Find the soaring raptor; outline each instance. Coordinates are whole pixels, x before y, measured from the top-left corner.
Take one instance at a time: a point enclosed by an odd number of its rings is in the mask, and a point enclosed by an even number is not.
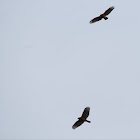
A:
[[[80,119],[76,122],[75,123],[72,127],[74,129],[81,125],[81,123],[82,125],[85,121],[89,123],[91,122],[85,119],[89,116],[90,107],[86,107],[83,112],[82,116],[77,119]]]
[[[106,20],[109,18],[105,16],[109,15],[107,14],[111,14],[109,13],[116,7],[113,6],[111,7],[104,12],[104,13],[97,17],[96,17],[90,21],[91,24],[98,21],[102,20],[104,18]]]

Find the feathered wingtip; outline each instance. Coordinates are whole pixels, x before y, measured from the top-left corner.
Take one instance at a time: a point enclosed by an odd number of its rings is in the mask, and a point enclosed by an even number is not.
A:
[[[113,9],[116,7],[114,6],[112,6],[109,8]]]
[[[91,20],[89,23],[92,24]]]

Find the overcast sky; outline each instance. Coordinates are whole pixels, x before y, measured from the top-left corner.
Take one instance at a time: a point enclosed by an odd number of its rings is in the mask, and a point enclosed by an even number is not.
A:
[[[0,139],[21,139],[104,139],[128,139],[140,139],[140,47],[140,1],[138,0],[47,0],[0,0]],[[91,109],[88,119],[91,123],[85,123],[73,131],[72,126],[88,105]],[[115,8],[111,13],[108,20],[103,20],[93,24],[89,24],[90,20],[103,12],[111,6],[115,6]]]

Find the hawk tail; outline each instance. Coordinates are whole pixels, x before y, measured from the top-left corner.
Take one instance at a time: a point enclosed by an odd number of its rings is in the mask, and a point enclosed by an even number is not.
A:
[[[91,123],[91,121],[86,120],[86,122]]]
[[[109,19],[107,18],[109,17],[104,17],[105,20]]]

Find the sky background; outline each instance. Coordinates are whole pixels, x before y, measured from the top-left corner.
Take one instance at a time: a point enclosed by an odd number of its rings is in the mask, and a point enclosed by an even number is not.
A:
[[[140,47],[140,20],[139,16],[140,10],[140,0],[135,0],[131,1],[125,0],[19,0],[0,0],[0,139],[125,139],[140,139]],[[91,123],[85,123],[74,131],[72,126],[88,105],[91,109],[88,119]],[[90,20],[103,12],[111,6],[116,6],[109,16],[107,21],[103,20],[93,24],[89,24]]]

